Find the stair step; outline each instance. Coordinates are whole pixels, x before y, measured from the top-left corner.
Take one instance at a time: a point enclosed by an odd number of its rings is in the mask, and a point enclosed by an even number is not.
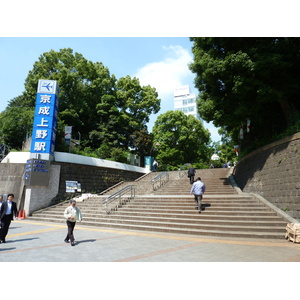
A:
[[[202,215],[198,215],[198,218],[176,218],[168,217],[162,218],[158,217],[132,216],[132,215],[126,220],[130,220],[130,222],[135,222],[142,221],[163,223],[164,224],[170,222],[174,223],[178,223],[184,225],[184,223],[188,224],[210,226],[210,225],[223,226],[240,226],[242,227],[247,225],[252,228],[258,226],[269,226],[279,227],[285,229],[286,224],[287,223],[279,220],[273,221],[254,221],[250,223],[246,220],[233,220],[235,221],[227,220],[218,220],[214,219],[202,218]],[[120,216],[113,215],[109,217],[109,221],[113,219],[116,220],[125,219]],[[92,219],[94,217],[88,217]]]
[[[142,218],[146,219],[149,218],[165,220],[171,219],[175,222],[181,222],[181,220],[188,220],[196,222],[202,221],[203,222],[215,222],[219,223],[226,222],[232,222],[228,216],[218,215],[210,215],[203,213],[201,215],[201,219],[197,211],[193,214],[182,214],[182,215],[171,213],[159,213],[135,212],[123,212],[119,214],[116,211],[112,214],[114,218],[122,218],[126,219]],[[271,216],[251,216],[234,216],[235,223],[239,222],[255,224],[259,223],[272,225],[277,224],[286,224],[287,222],[282,221],[282,219],[275,215]],[[61,213],[55,212],[44,212],[46,213],[35,214],[29,218],[35,218],[35,217],[47,219],[50,218],[64,219]],[[84,214],[84,219],[91,219],[110,216],[103,213],[102,214],[98,214],[91,212]]]
[[[274,214],[267,216],[247,215],[237,216],[239,215],[231,216],[227,216],[211,214],[206,214],[204,211],[201,215],[201,219],[206,220],[204,219],[219,220],[229,220],[234,217],[234,219],[238,221],[241,220],[249,221],[254,222],[263,221],[270,222],[274,221],[278,222],[282,222],[282,219],[275,214]],[[118,211],[114,212],[113,215],[115,215],[123,217],[127,217],[136,216],[147,217],[152,216],[162,218],[169,218],[167,217],[179,219],[185,218],[198,219],[199,215],[196,210],[192,213],[188,214],[184,214],[166,213],[160,212],[156,213],[148,212],[130,212],[132,211],[118,213]]]
[[[242,217],[231,220],[227,218],[222,218],[206,215],[204,213],[200,214],[198,213],[188,215],[184,215],[178,218],[178,215],[170,214],[160,215],[162,214],[135,214],[131,213],[127,215],[123,214],[125,213],[119,214],[114,213],[109,215],[105,214],[86,213],[84,216],[84,220],[93,219],[121,219],[134,221],[135,220],[144,220],[164,222],[169,222],[182,223],[186,222],[205,223],[216,223],[220,225],[228,224],[243,225],[251,224],[251,226],[265,225],[276,226],[286,226],[286,222],[282,221],[279,217],[269,218],[246,218]],[[45,213],[43,214],[35,215],[30,218],[36,217],[51,218],[64,219],[62,215],[57,213]]]
[[[276,213],[271,211],[259,210],[251,210],[253,211],[243,210],[238,211],[236,210],[213,210],[211,211],[205,210],[205,214],[209,214],[213,215],[216,214],[232,216],[239,215],[262,215],[260,216],[269,215],[276,215]],[[179,214],[183,214],[193,212],[196,210],[192,208],[190,209],[175,209],[171,210],[166,208],[165,209],[161,208],[149,208],[148,207],[147,212],[171,212]],[[130,210],[123,207],[122,210],[126,211]],[[138,209],[133,209],[129,211],[138,211]],[[145,210],[139,210],[142,212]]]

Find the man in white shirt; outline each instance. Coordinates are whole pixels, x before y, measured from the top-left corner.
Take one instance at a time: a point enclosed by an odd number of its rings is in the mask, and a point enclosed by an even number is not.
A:
[[[64,216],[66,219],[67,226],[68,228],[68,232],[66,237],[64,241],[67,243],[71,242],[71,246],[75,246],[75,240],[74,235],[73,233],[76,222],[77,221],[82,221],[82,215],[80,210],[77,206],[76,208],[76,202],[75,200],[71,200],[70,202],[70,206],[67,207],[64,212]]]
[[[195,182],[194,182],[190,191],[190,194],[194,194],[195,201],[198,209],[198,211],[200,214],[202,210],[201,208],[201,204],[202,196],[204,193],[206,189],[206,187],[204,183],[202,182],[200,177],[198,177]]]

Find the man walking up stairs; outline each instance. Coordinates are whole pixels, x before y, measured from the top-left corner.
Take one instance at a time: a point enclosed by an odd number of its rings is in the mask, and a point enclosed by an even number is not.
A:
[[[197,181],[193,183],[190,193],[191,195],[194,194],[196,205],[197,205],[196,208],[198,208],[198,212],[201,213],[202,209],[201,208],[201,204],[202,196],[204,193],[206,189],[206,187],[204,183],[202,182],[200,177],[199,177],[195,180]]]

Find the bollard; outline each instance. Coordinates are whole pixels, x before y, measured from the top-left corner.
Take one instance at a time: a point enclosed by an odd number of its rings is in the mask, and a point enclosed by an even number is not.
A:
[[[23,215],[23,210],[19,210],[18,217],[18,219],[21,219]]]

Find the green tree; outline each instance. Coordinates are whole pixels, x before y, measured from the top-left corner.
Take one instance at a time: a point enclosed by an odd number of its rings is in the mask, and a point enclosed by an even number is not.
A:
[[[94,150],[101,148],[101,153],[105,153],[107,148],[119,148],[125,151],[133,145],[133,132],[146,129],[146,124],[149,120],[149,114],[158,112],[160,108],[160,101],[157,97],[158,95],[155,89],[149,86],[141,86],[138,79],[127,76],[117,80],[101,62],[92,63],[79,54],[68,48],[57,51],[52,50],[42,54],[34,64],[25,81],[25,90],[21,96],[11,100],[9,108],[0,117],[0,132],[6,131],[4,138],[11,146],[16,136],[16,125],[9,125],[10,120],[18,120],[19,135],[25,135],[28,125],[32,126],[38,79],[57,80],[60,88],[58,124],[56,149],[64,149],[64,126],[72,126],[73,134],[81,135],[81,147]],[[7,130],[7,126],[11,126],[12,130]],[[20,148],[20,137],[17,142]]]
[[[156,97],[159,97],[155,89],[149,86],[141,86],[139,80],[134,77],[127,76],[119,79],[116,84],[116,91],[115,96],[109,96],[103,97],[102,101],[97,104],[97,112],[101,120],[97,129],[92,132],[90,136],[96,142],[101,142],[103,141],[115,147],[119,147],[125,149],[129,147],[133,148],[135,144],[134,139],[134,133],[143,130],[147,128],[146,124],[149,120],[149,115],[158,112],[160,108],[160,100]]]
[[[18,96],[9,102],[8,106],[0,115],[0,131],[1,143],[8,145],[14,149],[21,149],[23,143],[28,135],[30,136],[32,130],[34,110],[33,107],[23,107],[19,105],[22,101],[22,96]],[[12,105],[13,102],[17,105]]]
[[[190,38],[193,43],[192,51],[194,55],[194,60],[190,65],[190,69],[196,74],[195,85],[201,92],[198,98],[198,109],[202,118],[208,122],[213,121],[215,126],[222,127],[231,134],[234,143],[239,143],[239,131],[241,123],[245,131],[247,118],[251,119],[251,133],[247,136],[246,143],[256,143],[284,130],[293,119],[294,114],[300,110],[300,104],[298,100],[300,95],[300,87],[298,83],[300,79],[300,38]]]
[[[153,113],[156,114],[160,109],[160,99],[158,102],[158,95],[155,88],[149,86],[141,86],[138,78],[126,76],[127,77],[120,78],[117,83],[117,98],[120,104],[119,104],[121,115],[122,125],[122,131],[124,138],[126,147],[132,147],[134,142],[133,141],[133,133],[140,130],[147,128],[145,124],[149,122],[149,115]]]
[[[139,155],[141,159],[141,165],[144,165],[144,157],[147,156],[151,155],[153,153],[150,153],[152,148],[153,142],[153,135],[149,133],[148,132],[146,129],[142,129],[142,130],[134,132],[132,138],[133,136],[133,146],[134,150],[132,152]]]
[[[153,135],[153,143],[159,145],[156,150],[157,154],[156,158],[162,165],[180,166],[186,163],[209,162],[211,151],[209,147],[210,139],[210,134],[208,130],[204,128],[202,122],[193,116],[188,116],[180,111],[167,111],[166,113],[159,115],[154,125],[152,133]]]
[[[33,69],[29,73],[25,81],[25,91],[23,94],[25,100],[23,105],[34,107],[38,80],[43,79],[57,80],[60,88],[59,107],[59,119],[61,122],[58,131],[64,131],[64,125],[73,126],[73,132],[80,132],[83,141],[89,139],[89,132],[93,130],[99,119],[95,111],[96,106],[103,96],[114,93],[114,87],[116,80],[115,76],[110,74],[108,68],[104,67],[100,62],[94,63],[85,59],[80,53],[73,53],[73,49],[67,48],[57,51],[51,50],[41,55],[38,61],[34,63]]]

